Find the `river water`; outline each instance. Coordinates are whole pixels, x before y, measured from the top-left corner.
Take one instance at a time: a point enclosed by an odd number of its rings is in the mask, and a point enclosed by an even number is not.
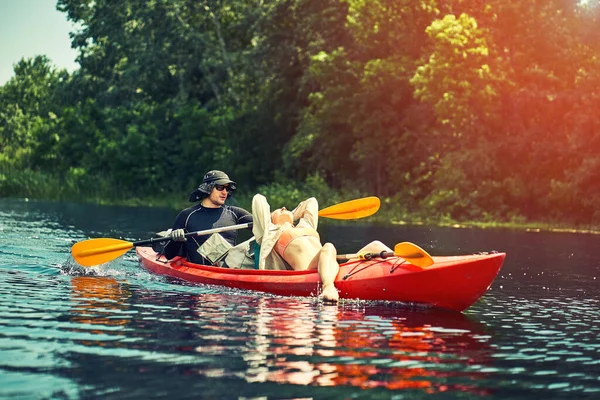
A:
[[[186,283],[153,275],[138,266],[134,251],[98,269],[79,268],[70,257],[71,245],[86,238],[111,237],[132,241],[145,239],[170,225],[177,211],[160,209],[113,207],[5,199],[0,199],[0,398],[47,399],[101,399],[192,398],[225,399],[360,398],[409,399],[432,398],[549,399],[569,398],[600,399],[600,235],[374,225],[366,221],[320,224],[322,240],[332,241],[341,252],[353,252],[374,238],[392,246],[399,241],[412,241],[435,255],[453,255],[495,250],[507,253],[506,261],[492,288],[464,314],[375,302],[343,301],[338,305],[326,305],[313,298],[289,298]]]

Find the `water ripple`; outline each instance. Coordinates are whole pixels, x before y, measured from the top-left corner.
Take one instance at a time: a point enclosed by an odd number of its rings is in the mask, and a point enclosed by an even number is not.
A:
[[[537,260],[529,247],[518,257],[519,247],[509,248],[509,260],[489,292],[463,315],[390,303],[349,300],[334,306],[324,304],[317,298],[289,298],[205,285],[196,285],[150,274],[139,267],[134,252],[100,267],[86,268],[77,265],[69,255],[71,244],[89,237],[123,237],[132,240],[149,235],[161,217],[153,211],[0,199],[0,398],[104,398],[197,397],[198,392],[212,398],[262,397],[267,398],[425,398],[434,395],[443,398],[594,398],[600,396],[600,306],[596,277],[600,275],[598,259],[590,259],[583,247],[577,252],[581,257],[563,255],[553,236],[544,237],[544,256]],[[377,230],[378,238],[395,235],[425,238],[435,232],[437,244],[455,244],[452,249],[474,247],[486,234],[491,243],[514,243],[520,245],[531,239],[507,231],[494,240],[492,232],[453,231],[441,241],[444,230],[407,231],[405,226],[396,231]],[[363,233],[328,226],[323,234],[350,243]],[[577,238],[577,246],[585,246],[587,239]],[[453,243],[460,236],[464,243]]]

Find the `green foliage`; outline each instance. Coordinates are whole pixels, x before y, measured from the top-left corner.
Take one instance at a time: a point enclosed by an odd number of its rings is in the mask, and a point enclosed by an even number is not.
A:
[[[205,0],[109,1],[59,0],[57,6],[78,27],[72,34],[72,44],[79,52],[80,69],[71,75],[55,69],[45,56],[21,60],[15,67],[15,76],[0,89],[0,195],[139,202],[153,198],[175,199],[195,188],[206,170],[225,169],[239,184],[239,193],[264,192],[273,204],[290,206],[307,197],[316,196],[324,206],[368,194],[384,197],[384,207],[397,219],[460,221],[478,219],[487,221],[552,220],[575,224],[600,224],[600,114],[600,52],[597,28],[598,4],[552,0],[541,2],[405,0],[269,0],[263,1]]]
[[[434,20],[425,32],[436,42],[426,64],[418,67],[415,74],[410,81],[415,88],[414,93],[415,98],[432,105],[438,119],[442,125],[448,124],[454,135],[463,135],[472,132],[475,126],[485,122],[486,115],[494,110],[494,104],[498,99],[497,85],[499,70],[490,54],[486,39],[487,33],[478,27],[477,20],[464,13],[457,18],[453,15],[446,15],[440,20]],[[485,111],[482,115],[473,111]],[[473,107],[477,103],[477,108]]]
[[[345,201],[363,197],[366,196],[357,190],[333,191],[327,184],[323,178],[318,173],[308,176],[303,182],[291,181],[280,181],[261,186],[257,188],[257,192],[265,196],[268,200],[272,209],[279,208],[284,206],[289,209],[293,209],[299,202],[311,197],[315,197],[319,202],[319,207],[322,208]],[[243,200],[244,203],[251,204],[251,200]],[[244,196],[247,198],[251,196]]]

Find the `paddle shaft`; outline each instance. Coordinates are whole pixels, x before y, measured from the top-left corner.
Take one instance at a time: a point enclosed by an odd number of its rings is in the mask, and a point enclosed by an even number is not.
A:
[[[243,223],[245,224],[240,224],[229,226],[220,227],[211,229],[192,232],[188,233],[183,236],[187,237],[205,235],[222,232],[248,228],[252,228],[252,223]],[[173,238],[170,236],[163,237],[153,238],[145,240],[139,241],[132,243],[133,247],[148,244],[159,242],[172,239]]]
[[[374,258],[384,258],[396,256],[404,259],[414,265],[424,268],[428,267],[434,264],[433,258],[424,250],[415,244],[408,242],[397,243],[393,252],[387,251],[364,253],[342,255],[337,257],[338,260],[345,260],[353,258],[357,258],[363,260],[370,260]]]
[[[365,253],[345,254],[336,256],[336,260],[346,260],[356,258],[363,260],[370,260],[374,258],[380,258],[384,259],[390,257],[394,257],[395,253],[392,251],[382,251],[378,253],[373,252]]]
[[[133,247],[160,242],[167,240],[172,240],[172,236],[166,236],[164,237],[157,237],[132,243],[123,241],[123,242],[105,246],[80,251],[75,254],[79,257],[93,256],[93,255],[129,249]],[[204,235],[233,230],[248,228],[252,227],[252,223],[246,223],[230,226],[222,227],[199,231],[192,232],[185,234],[185,237]]]

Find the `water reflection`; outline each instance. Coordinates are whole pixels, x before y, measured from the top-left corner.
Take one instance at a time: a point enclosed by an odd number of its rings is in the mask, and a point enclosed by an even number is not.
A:
[[[88,332],[98,334],[108,333],[107,328],[112,327],[125,326],[130,320],[125,316],[129,306],[127,301],[131,297],[131,293],[124,284],[111,277],[93,276],[75,276],[71,278],[71,284],[72,290],[71,294],[72,306],[70,314],[71,321],[93,326]],[[84,344],[92,344],[102,346],[103,344],[100,339],[96,342],[84,341]],[[110,334],[115,334],[114,329],[110,329]]]
[[[434,311],[399,310],[387,305],[350,302],[341,306],[328,306],[305,300],[268,297],[254,298],[244,297],[233,304],[221,295],[203,295],[195,311],[199,320],[213,320],[203,327],[215,333],[205,333],[202,339],[211,341],[196,347],[195,351],[204,355],[231,355],[233,339],[237,342],[234,352],[242,357],[244,366],[236,374],[251,383],[274,382],[284,384],[322,386],[349,386],[363,389],[384,388],[389,390],[420,389],[430,393],[450,391],[472,392],[482,396],[488,392],[473,382],[485,378],[485,373],[467,368],[471,365],[485,366],[490,363],[490,350],[484,325],[474,322],[463,314]],[[243,331],[233,335],[226,329],[218,316],[215,322],[214,308],[230,309],[221,314],[230,320],[229,324],[236,325],[242,309],[246,320]],[[197,372],[206,376],[226,376],[232,372],[231,365]]]
[[[340,315],[351,323],[338,330],[338,343],[344,349],[337,352],[339,356],[352,357],[353,362],[338,365],[335,384],[348,384],[363,388],[384,387],[388,389],[423,389],[429,393],[449,391],[476,392],[481,395],[486,392],[472,383],[460,384],[447,384],[447,379],[452,378],[452,382],[463,381],[467,382],[481,379],[486,376],[479,372],[466,372],[467,366],[473,364],[482,365],[489,364],[489,346],[485,338],[484,326],[474,322],[461,314],[432,311],[428,312],[395,312],[383,307],[370,307],[361,312],[346,312]],[[376,364],[362,363],[363,358],[377,360]]]
[[[500,250],[508,252],[508,259],[490,291],[464,314],[444,313],[431,310],[397,309],[386,304],[345,301],[338,307],[325,306],[314,299],[286,298],[201,285],[196,286],[142,272],[132,254],[97,271],[76,267],[66,260],[73,242],[91,236],[142,238],[170,223],[173,217],[145,209],[133,212],[129,209],[0,200],[0,398],[235,398],[239,396],[273,398],[356,398],[395,397],[418,398],[440,393],[442,398],[470,398],[478,395],[501,399],[562,398],[600,398],[599,327],[600,311],[598,236],[520,232],[504,230],[435,229],[424,227],[379,227],[359,224],[324,225],[323,239],[339,245],[341,252],[351,252],[374,238],[392,244],[406,240],[421,244],[434,255]]]

